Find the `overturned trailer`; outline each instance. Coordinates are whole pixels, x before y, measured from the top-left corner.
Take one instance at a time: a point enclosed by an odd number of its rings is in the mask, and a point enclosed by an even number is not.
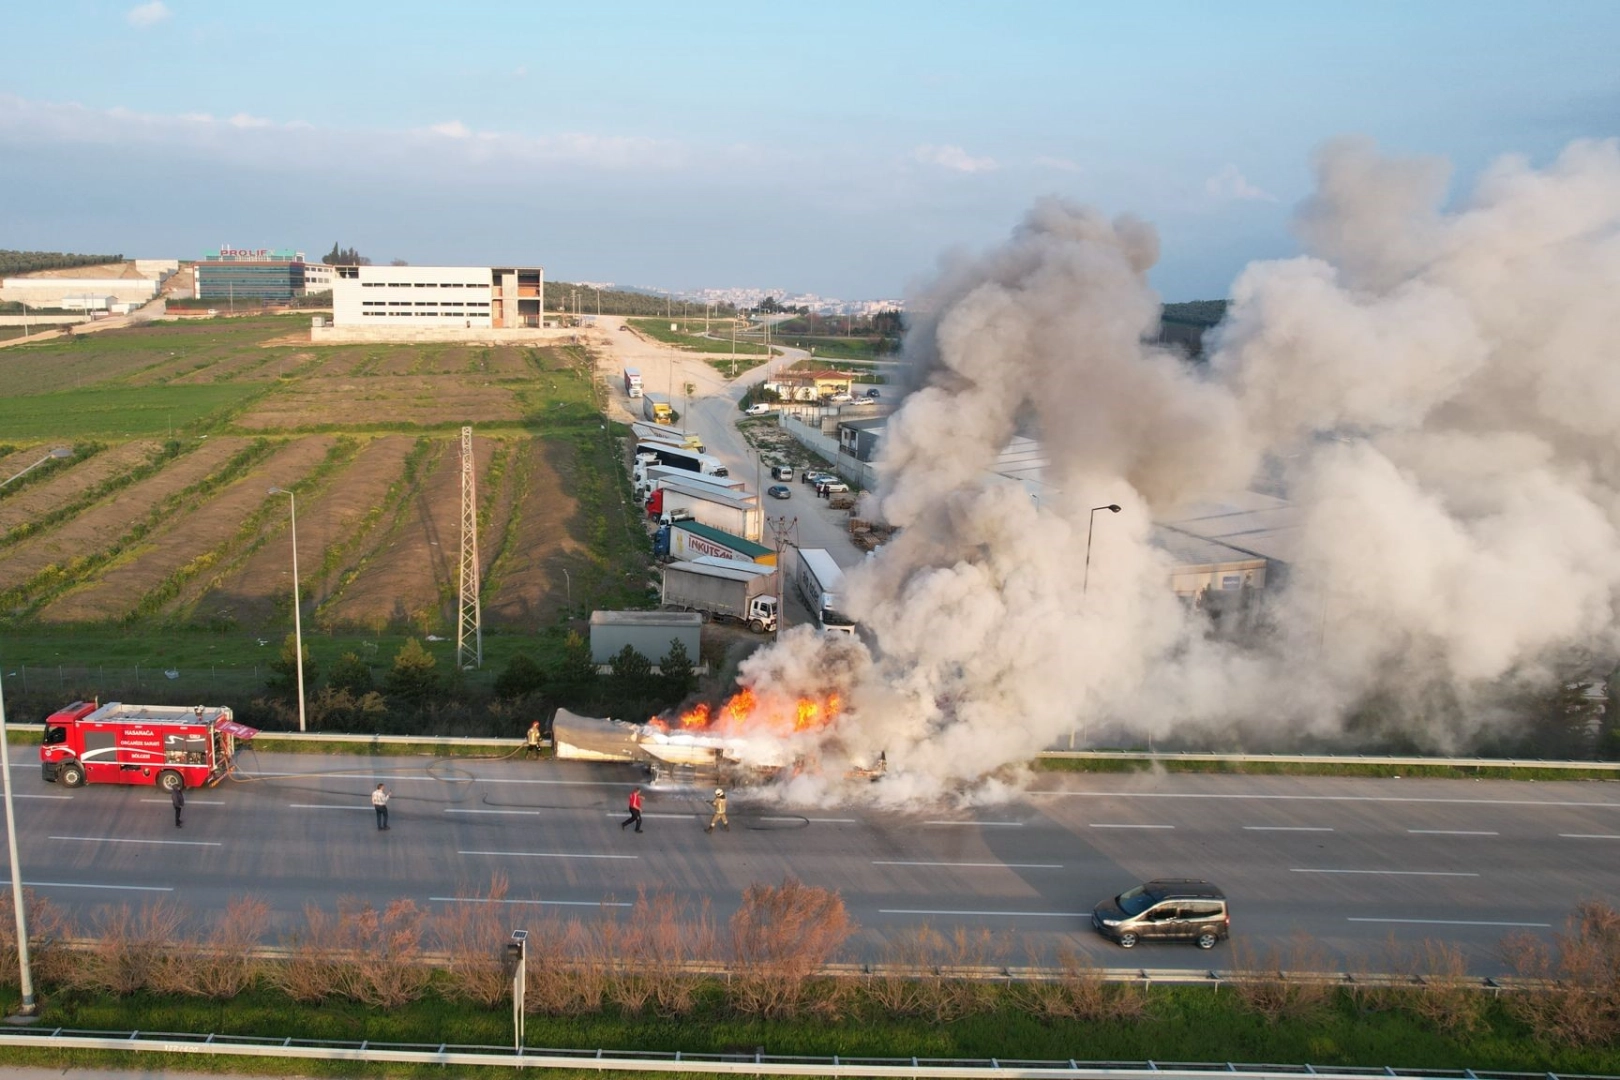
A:
[[[759,740],[728,737],[699,731],[669,730],[659,723],[636,724],[609,718],[586,717],[559,707],[552,722],[552,738],[556,756],[561,759],[626,762],[640,764],[651,772],[655,780],[681,766],[725,778],[729,782],[769,779],[789,764],[784,752]]]

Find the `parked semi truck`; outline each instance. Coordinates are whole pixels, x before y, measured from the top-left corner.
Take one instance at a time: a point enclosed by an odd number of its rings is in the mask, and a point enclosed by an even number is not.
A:
[[[654,541],[655,555],[686,561],[695,561],[707,558],[715,558],[769,566],[776,566],[777,556],[773,549],[694,520],[675,520],[660,527]],[[676,513],[689,513],[683,510]]]
[[[752,564],[737,562],[726,567],[710,561],[674,563],[664,567],[662,602],[664,606],[704,612],[715,618],[740,621],[756,634],[775,631],[777,623],[776,574]]]
[[[674,420],[673,410],[666,396],[652,393],[643,393],[643,416],[645,420],[662,425],[668,425],[673,424]]]
[[[666,523],[682,516],[755,542],[762,537],[762,512],[753,496],[701,484],[687,484],[674,479],[660,480],[647,499],[647,514]]]
[[[45,722],[40,754],[43,779],[71,788],[90,783],[150,784],[167,790],[216,784],[231,770],[237,741],[251,739],[258,730],[235,722],[230,708],[205,706],[155,706],[78,701],[50,715]]]
[[[816,619],[821,632],[829,634],[855,634],[855,622],[840,613],[843,572],[825,549],[795,548],[796,556],[793,562],[793,580],[800,597]]]
[[[623,378],[625,393],[630,398],[639,398],[643,396],[642,379],[638,368],[627,366],[623,370]]]
[[[632,433],[639,441],[646,440],[670,443],[700,452],[704,452],[706,448],[700,436],[696,434],[678,430],[673,427],[642,422],[631,422]]]
[[[746,495],[746,485],[744,481],[727,477],[719,477],[638,461],[633,476],[634,496],[638,504],[645,504],[652,493],[668,481],[682,482],[707,488],[711,487],[721,492],[740,497]]]

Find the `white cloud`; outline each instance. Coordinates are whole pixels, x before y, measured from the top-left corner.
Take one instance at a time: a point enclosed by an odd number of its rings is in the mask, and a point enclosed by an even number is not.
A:
[[[1278,202],[1276,196],[1250,183],[1234,164],[1228,163],[1205,181],[1205,190],[1211,197],[1225,201],[1247,201]]]
[[[1035,158],[1034,163],[1037,167],[1076,174],[1084,172],[1084,167],[1076,162],[1063,158],[1042,155]]]
[[[246,113],[237,113],[230,118],[229,122],[231,126],[241,129],[256,128],[262,128],[274,126],[271,120],[252,116]]]
[[[992,171],[999,167],[996,161],[989,157],[973,157],[960,146],[923,144],[916,147],[912,153],[913,159],[924,164],[934,165],[954,171],[969,173]]]
[[[172,12],[162,0],[150,0],[133,8],[127,13],[126,18],[130,25],[141,28],[149,27],[166,20],[172,16]]]
[[[431,125],[428,129],[432,133],[450,138],[463,139],[469,137],[472,133],[460,120]]]

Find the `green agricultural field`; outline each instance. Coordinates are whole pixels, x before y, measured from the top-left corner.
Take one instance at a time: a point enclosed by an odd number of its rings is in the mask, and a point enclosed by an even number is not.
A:
[[[263,386],[250,384],[96,387],[23,397],[0,397],[0,429],[10,438],[22,440],[109,439],[182,436],[209,431],[230,412],[263,391]]]
[[[658,319],[654,318],[634,318],[626,321],[639,332],[664,344],[696,352],[731,354],[732,342],[723,322],[715,321],[711,323],[711,336],[703,337],[703,320]],[[766,347],[760,343],[750,342],[738,337],[735,346],[735,352],[740,361],[745,357],[764,358],[767,354]],[[672,323],[679,328],[674,331],[669,330]]]

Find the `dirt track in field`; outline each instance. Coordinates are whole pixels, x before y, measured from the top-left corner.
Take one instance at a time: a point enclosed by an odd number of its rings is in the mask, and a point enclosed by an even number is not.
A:
[[[283,498],[266,494],[269,487],[293,485],[319,463],[335,439],[331,437],[301,439],[285,446],[199,505],[190,507],[161,524],[136,551],[86,585],[73,589],[44,608],[39,616],[46,622],[77,622],[116,619],[133,612],[145,596],[168,577],[201,557],[212,557],[239,535],[243,525],[267,500]]]
[[[521,461],[513,461],[512,472],[526,472],[524,496],[517,509],[520,515],[510,548],[499,565],[495,591],[484,603],[483,616],[487,622],[528,629],[549,623],[566,602],[570,586],[562,573],[586,546],[567,531],[578,509],[577,501],[566,491],[562,476],[573,467],[571,448],[564,442],[530,438],[521,446]]]

